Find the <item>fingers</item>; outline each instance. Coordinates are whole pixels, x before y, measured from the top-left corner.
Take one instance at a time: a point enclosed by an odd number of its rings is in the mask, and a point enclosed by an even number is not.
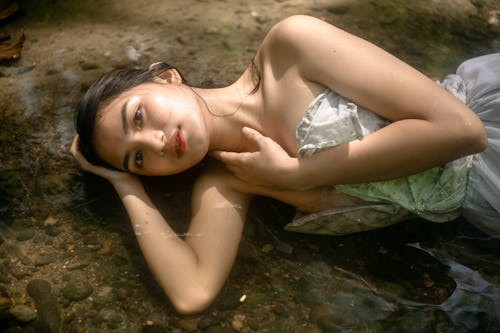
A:
[[[79,136],[80,135],[76,134],[73,139],[70,148],[70,152],[74,157],[77,152],[78,152],[78,148]]]
[[[245,137],[258,145],[258,147],[261,147],[263,141],[266,137],[264,136],[258,131],[252,128],[248,127],[244,127],[243,126],[242,131]]]

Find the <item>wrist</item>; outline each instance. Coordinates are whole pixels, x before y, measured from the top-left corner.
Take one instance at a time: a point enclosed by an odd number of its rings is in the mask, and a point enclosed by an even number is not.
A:
[[[121,196],[137,189],[138,188],[142,188],[142,183],[138,177],[131,175],[127,175],[126,177],[115,179],[110,180],[111,183],[119,195]]]

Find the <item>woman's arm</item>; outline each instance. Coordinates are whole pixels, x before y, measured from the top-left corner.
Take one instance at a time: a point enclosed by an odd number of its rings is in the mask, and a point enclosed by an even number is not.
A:
[[[118,193],[126,209],[142,252],[152,272],[174,306],[181,313],[199,312],[208,306],[214,299],[228,276],[236,256],[248,203],[248,196],[238,192],[225,185],[223,178],[214,173],[202,176],[195,184],[192,198],[192,220],[185,239],[181,239],[170,227],[146,193],[140,179],[130,174],[92,165],[82,155],[77,148],[78,136],[76,136],[71,147],[71,152],[83,169],[105,178],[110,181]]]
[[[113,184],[119,195],[127,211],[145,259],[157,280],[176,309],[182,313],[194,313],[205,309],[215,298],[228,276],[236,256],[248,202],[246,196],[237,193],[222,185],[217,178],[208,175],[197,181],[193,195],[191,224],[184,241],[173,231],[153,204],[139,181]]]
[[[281,159],[279,165],[271,165],[261,156],[246,154],[217,156],[240,170],[240,176],[247,171],[262,174],[277,172],[273,186],[301,189],[330,184],[355,183],[395,178],[409,175],[485,149],[486,142],[485,130],[481,122],[470,109],[421,73],[374,45],[320,20],[305,16],[293,16],[277,24],[268,34],[260,52],[269,58],[270,65],[288,63],[303,79],[323,85],[364,107],[391,121],[390,125],[359,140],[350,142],[303,159]],[[254,182],[263,184],[264,180],[256,178]],[[263,172],[254,172],[258,167]]]

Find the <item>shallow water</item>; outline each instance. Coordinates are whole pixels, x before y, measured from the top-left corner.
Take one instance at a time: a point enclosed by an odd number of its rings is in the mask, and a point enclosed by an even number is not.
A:
[[[222,1],[115,1],[94,0],[90,1],[23,1],[19,14],[0,24],[0,31],[9,32],[15,39],[23,29],[27,37],[20,61],[0,69],[0,329],[9,332],[61,331],[66,332],[171,332],[197,331],[224,332],[338,332],[435,332],[500,331],[500,245],[461,220],[438,226],[418,220],[377,231],[342,237],[309,236],[289,233],[280,229],[293,214],[289,207],[262,198],[255,201],[249,214],[239,258],[224,289],[212,307],[200,315],[187,317],[176,315],[151,276],[143,260],[124,211],[110,186],[96,177],[81,174],[67,152],[73,133],[73,108],[84,90],[102,72],[123,66],[144,66],[161,59],[178,66],[190,82],[197,83],[209,77],[231,82],[250,61],[263,35],[275,21],[297,12],[317,16],[371,40],[437,79],[452,71],[465,58],[500,50],[497,0],[343,1],[326,0]],[[148,180],[148,187],[167,216],[182,233],[189,214],[189,196],[192,174],[161,180]]]

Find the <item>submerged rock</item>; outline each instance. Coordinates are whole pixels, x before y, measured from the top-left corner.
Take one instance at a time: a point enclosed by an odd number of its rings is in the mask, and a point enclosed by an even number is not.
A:
[[[63,289],[62,292],[65,298],[72,301],[79,301],[84,299],[91,295],[93,291],[93,289],[90,283],[84,281],[82,282],[74,281],[76,282],[71,282],[66,285]]]
[[[29,306],[20,304],[22,305],[17,305],[10,309],[10,314],[15,317],[18,321],[22,323],[26,323],[35,320],[37,317],[37,315]]]
[[[29,282],[26,289],[29,296],[34,300],[38,315],[38,324],[37,326],[41,331],[55,333],[61,331],[62,321],[62,311],[57,299],[52,293],[50,284],[48,281],[40,279],[35,279]]]

